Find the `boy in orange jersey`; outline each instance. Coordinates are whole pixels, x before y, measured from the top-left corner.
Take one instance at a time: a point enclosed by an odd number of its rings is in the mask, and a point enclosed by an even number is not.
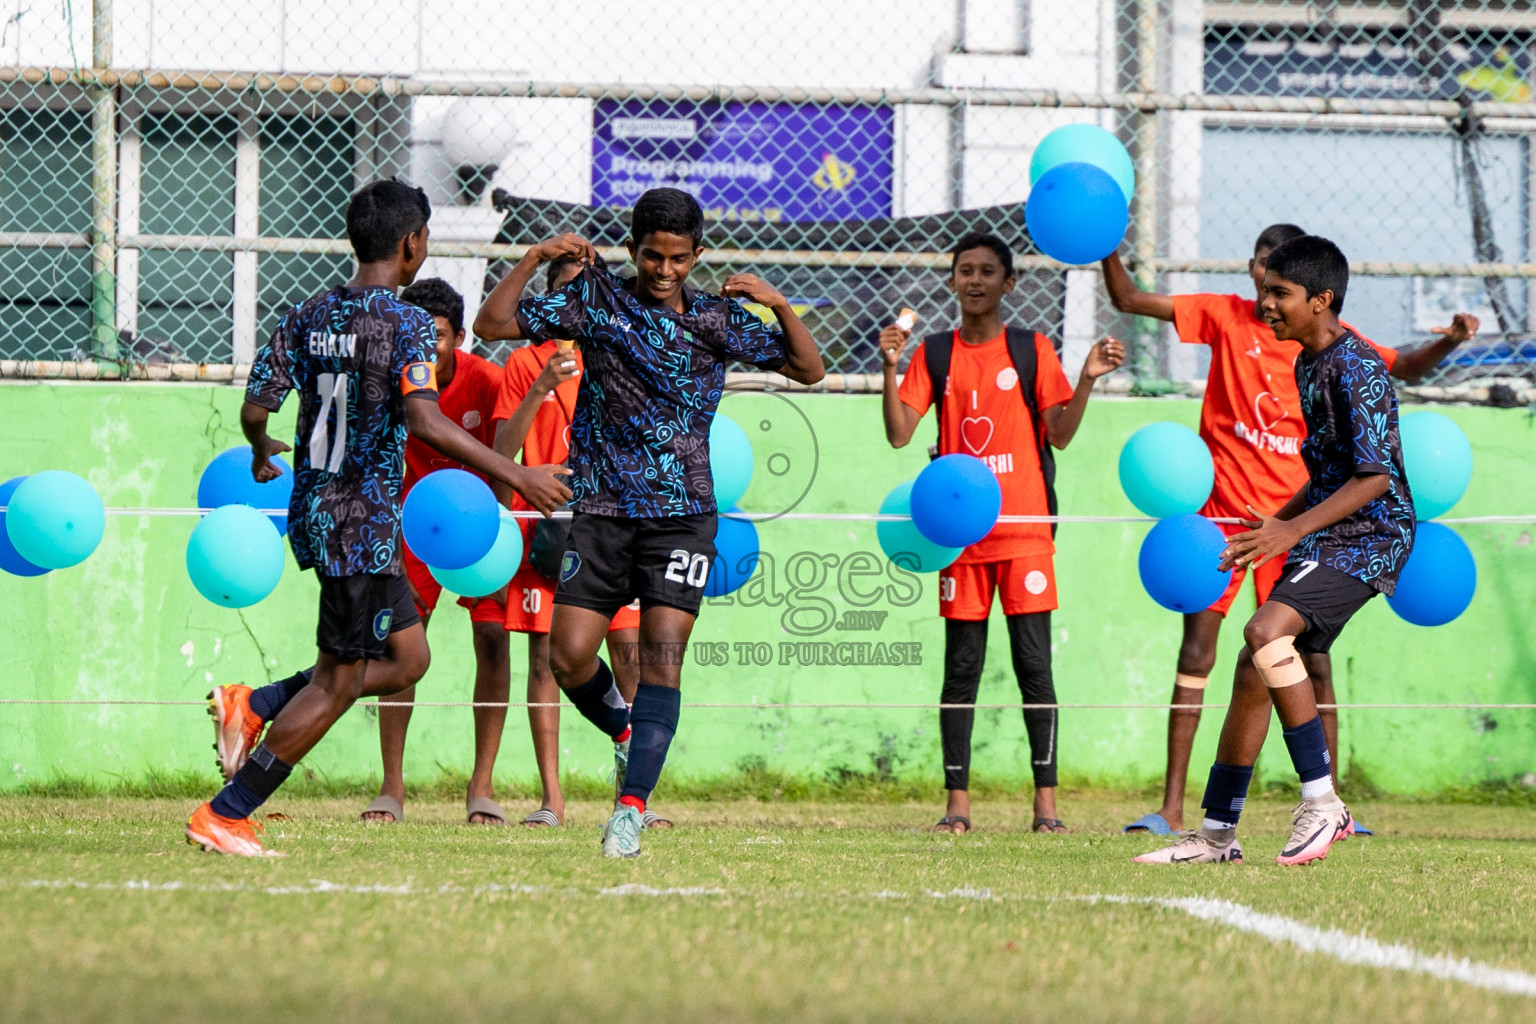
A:
[[[1259,234],[1249,266],[1256,296],[1201,294],[1171,296],[1139,291],[1116,254],[1102,261],[1105,281],[1112,304],[1120,312],[1172,322],[1182,342],[1211,346],[1211,361],[1199,432],[1210,448],[1215,468],[1215,483],[1203,516],[1250,519],[1249,504],[1269,515],[1285,504],[1308,477],[1299,449],[1306,433],[1292,368],[1302,346],[1292,341],[1280,342],[1259,312],[1269,254],[1277,246],[1307,233],[1293,224],[1275,224]],[[1164,834],[1183,829],[1183,807],[1189,761],[1205,689],[1216,658],[1216,642],[1224,618],[1243,583],[1246,567],[1235,568],[1227,591],[1207,610],[1185,615],[1168,731],[1168,750],[1163,807],[1125,827],[1125,831]],[[1412,383],[1478,330],[1477,318],[1459,314],[1450,328],[1437,328],[1438,340],[1405,352],[1380,346],[1359,335],[1382,358],[1392,376]],[[1318,704],[1336,703],[1328,653],[1303,656]],[[1285,560],[1280,557],[1252,571],[1258,605],[1264,604],[1283,571]],[[1321,710],[1332,767],[1337,774],[1337,713],[1331,709]],[[1228,535],[1246,528],[1233,524],[1221,527]],[[1356,822],[1357,833],[1370,833]]]

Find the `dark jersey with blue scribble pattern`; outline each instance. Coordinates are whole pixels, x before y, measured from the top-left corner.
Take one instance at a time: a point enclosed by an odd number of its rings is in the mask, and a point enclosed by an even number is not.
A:
[[[406,367],[433,359],[436,336],[432,317],[419,307],[401,302],[389,288],[341,286],[314,297],[285,315],[268,343],[255,355],[245,399],[265,409],[277,411],[289,390],[298,391],[300,403],[293,456],[295,479],[290,507],[289,534],[298,565],[328,576],[401,573],[400,513],[407,428],[401,382]]]
[[[1300,448],[1310,476],[1304,499],[1307,510],[1323,502],[1356,475],[1386,474],[1389,490],[1351,515],[1305,537],[1290,554],[1289,562],[1312,560],[1357,578],[1390,597],[1414,543],[1415,520],[1399,436],[1398,404],[1384,361],[1352,332],[1347,331],[1335,343],[1315,355],[1304,350],[1296,359],[1294,372],[1308,434]]]
[[[785,339],[735,301],[684,288],[685,313],[641,302],[633,295],[633,280],[621,280],[606,271],[590,267],[560,291],[520,302],[517,315],[524,335],[538,342],[553,338],[575,339],[582,344],[584,370],[571,425],[569,462],[574,509],[594,514],[640,518],[678,517],[715,511],[708,443],[710,425],[722,395],[728,363],[739,362],[775,370],[786,363]]]

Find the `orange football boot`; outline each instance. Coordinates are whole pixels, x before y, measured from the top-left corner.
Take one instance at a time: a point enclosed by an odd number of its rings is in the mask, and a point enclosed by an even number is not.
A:
[[[262,826],[247,819],[232,819],[223,817],[212,811],[210,803],[204,803],[195,810],[188,822],[185,832],[186,839],[191,844],[200,846],[205,851],[245,857],[280,857],[282,853],[266,849],[261,843],[258,834]]]
[[[243,685],[234,684],[217,686],[208,694],[209,704],[208,712],[215,723],[217,760],[223,777],[226,781],[232,778],[244,764],[257,743],[265,723],[254,714],[249,703],[253,688]]]

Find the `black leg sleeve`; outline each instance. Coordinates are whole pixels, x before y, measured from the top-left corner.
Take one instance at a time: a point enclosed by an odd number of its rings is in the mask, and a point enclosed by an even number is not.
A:
[[[1051,663],[1050,634],[1050,612],[1038,612],[1007,617],[1013,665],[1023,704],[1055,704],[1056,700]],[[1030,746],[1034,783],[1037,788],[1055,787],[1057,783],[1057,710],[1051,709],[1024,710],[1023,715]]]
[[[974,705],[977,698],[985,657],[987,622],[946,619],[944,674],[941,703]],[[972,707],[961,709],[942,709],[939,715],[946,790],[968,790],[971,743],[975,712]]]

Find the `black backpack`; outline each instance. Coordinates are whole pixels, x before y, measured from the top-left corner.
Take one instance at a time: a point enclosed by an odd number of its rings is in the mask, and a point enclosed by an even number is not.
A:
[[[1035,332],[1008,327],[1006,331],[1006,344],[1012,363],[1019,377],[1019,389],[1031,419],[1037,446],[1037,453],[1046,493],[1048,513],[1054,517],[1059,510],[1055,488],[1056,468],[1054,455],[1047,440],[1036,396],[1037,359],[1035,345]],[[947,385],[953,345],[953,332],[946,331],[929,335],[923,341],[926,367],[930,379],[936,412],[941,429],[943,409],[942,405]],[[930,458],[938,457],[938,443],[930,448]],[[1052,522],[1051,531],[1055,537],[1056,524]]]

